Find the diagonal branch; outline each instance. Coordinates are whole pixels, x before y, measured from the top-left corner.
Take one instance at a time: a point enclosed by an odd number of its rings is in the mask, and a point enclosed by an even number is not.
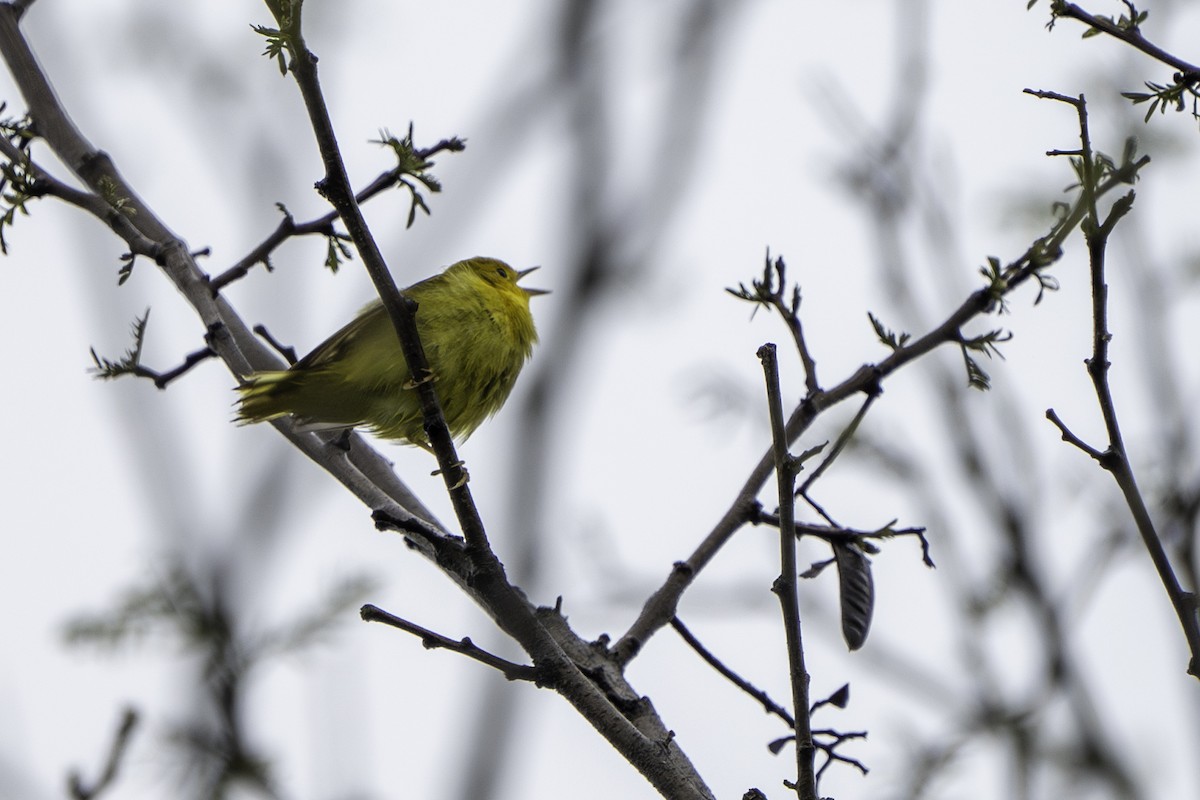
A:
[[[467,519],[468,543],[464,548],[440,526],[379,455],[354,434],[349,449],[329,445],[338,436],[296,432],[286,420],[274,424],[297,447],[347,487],[381,518],[406,530],[408,543],[436,564],[528,651],[544,681],[573,705],[665,797],[675,800],[712,800],[713,795],[650,703],[627,682],[615,661],[602,649],[582,640],[556,611],[536,608],[505,579],[503,567],[487,547],[482,526]],[[18,26],[19,8],[0,1],[0,51],[24,97],[36,129],[57,156],[99,197],[114,199],[131,212],[127,215],[135,230],[158,248],[158,264],[195,310],[211,336],[212,348],[236,376],[279,366],[279,359],[255,337],[224,296],[215,293],[187,246],[136,194],[109,158],[86,140],[63,109]],[[312,69],[312,80],[299,82],[319,113],[314,114],[328,162],[325,190],[339,199],[343,221],[363,251],[374,248],[355,209],[315,78],[314,56],[301,46],[295,64],[298,70]],[[382,293],[401,317],[412,315],[393,285]],[[451,495],[469,499],[464,482]],[[452,448],[441,448],[441,460],[453,459]],[[382,269],[377,250],[366,261]],[[458,475],[457,462],[442,471]]]
[[[630,689],[619,674],[611,677],[619,685],[602,690],[591,675],[586,675],[565,649],[582,644],[575,633],[564,625],[552,636],[528,598],[508,581],[502,564],[492,551],[438,401],[415,325],[415,304],[397,289],[356,203],[317,76],[317,57],[307,49],[301,32],[300,3],[292,3],[289,12],[275,15],[282,29],[271,34],[285,44],[290,56],[289,66],[306,105],[327,172],[318,186],[340,215],[396,329],[407,364],[418,385],[427,436],[432,444],[466,543],[471,570],[453,575],[532,658],[542,680],[565,698],[664,796],[681,800],[702,800],[713,796],[690,762],[669,736],[663,741],[649,737],[646,730],[662,727],[657,715],[639,715],[637,724],[614,703],[615,698]]]
[[[1196,79],[1200,79],[1200,67],[1181,59],[1162,49],[1145,38],[1136,24],[1126,26],[1118,25],[1109,19],[1091,14],[1075,3],[1069,3],[1059,0],[1053,4],[1051,11],[1054,17],[1063,17],[1076,19],[1096,30],[1118,39],[1151,57]]]
[[[365,604],[360,611],[360,617],[367,622],[379,622],[415,635],[421,638],[423,646],[427,649],[444,648],[460,654],[498,670],[510,681],[518,680],[537,681],[537,671],[535,667],[511,662],[485,650],[476,645],[468,637],[458,641],[391,614],[371,604]]]
[[[59,180],[35,162],[24,152],[5,137],[0,136],[0,151],[11,164],[23,167],[32,179],[29,186],[32,196],[51,196],[87,212],[106,224],[129,245],[131,253],[147,256],[156,260],[160,257],[160,246],[139,231],[126,214],[122,213],[97,194],[77,189]]]
[[[291,55],[288,67],[301,93],[325,168],[325,176],[317,185],[318,190],[334,207],[342,220],[395,327],[404,357],[417,388],[425,421],[425,428],[465,536],[474,547],[486,549],[488,545],[483,525],[471,496],[463,463],[459,460],[433,383],[432,376],[415,323],[416,303],[402,293],[390,273],[353,192],[317,73],[317,57],[307,48],[302,31],[302,3],[292,3],[290,16],[280,15],[281,34]]]
[[[1044,237],[1036,241],[1019,257],[998,271],[998,280],[970,294],[942,323],[919,338],[897,347],[882,361],[865,364],[836,386],[810,394],[792,411],[785,428],[788,444],[797,440],[824,411],[860,393],[877,394],[882,380],[945,343],[957,344],[962,341],[961,329],[975,318],[994,310],[999,302],[1060,258],[1064,241],[1086,216],[1089,199],[1081,197]],[[676,562],[666,580],[646,602],[638,616],[614,646],[614,654],[621,663],[627,663],[635,657],[647,641],[674,617],[681,597],[700,573],[741,526],[752,519],[756,512],[756,497],[773,470],[773,453],[769,449],[760,459],[722,517],[685,561]],[[1120,185],[1132,182],[1149,159],[1143,157],[1121,165],[1096,187],[1094,194],[1098,198]]]
[[[290,213],[286,212],[276,229],[239,261],[211,280],[213,292],[219,291],[227,285],[245,276],[255,265],[268,263],[270,256],[280,246],[291,237],[318,234],[337,239],[344,239],[346,235],[337,233],[332,224],[342,216],[340,210],[335,208],[320,217],[304,222],[296,222]],[[382,173],[354,195],[355,202],[360,205],[390,188],[399,184],[412,168],[410,164],[404,163]],[[416,150],[411,154],[417,163],[425,164],[432,156],[444,151],[457,151],[463,149],[463,143],[456,139],[443,139],[432,147]]]
[[[759,689],[732,670],[714,654],[706,648],[684,623],[676,616],[671,621],[671,626],[696,653],[719,673],[743,691],[761,703],[766,711],[779,717],[791,728],[795,729],[795,720],[791,713],[770,698],[764,690]]]

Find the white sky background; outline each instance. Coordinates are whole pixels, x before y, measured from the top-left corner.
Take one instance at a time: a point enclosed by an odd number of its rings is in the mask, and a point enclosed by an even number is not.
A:
[[[296,488],[285,496],[289,558],[266,562],[246,599],[252,624],[273,625],[314,606],[338,578],[367,571],[381,583],[371,602],[449,635],[490,640],[484,616],[392,535],[375,533],[364,510],[269,428],[230,425],[233,379],[213,361],[162,393],[145,381],[96,382],[87,375],[89,345],[113,357],[128,347],[128,323],[152,306],[145,362],[166,367],[202,344],[199,322],[153,266],[141,259],[126,286],[115,286],[121,244],[91,220],[55,202],[41,202],[8,233],[11,255],[0,264],[0,335],[9,376],[0,411],[10,422],[0,494],[5,511],[0,597],[8,617],[0,657],[0,799],[61,797],[68,767],[95,774],[122,704],[137,704],[146,720],[114,797],[166,797],[176,777],[159,738],[188,693],[171,646],[128,647],[114,655],[64,648],[61,626],[76,613],[110,607],[123,589],[143,581],[175,547],[216,554],[238,530],[238,509],[271,457]],[[703,119],[698,169],[643,278],[590,331],[547,513],[553,537],[541,604],[564,594],[566,614],[583,635],[621,634],[637,610],[613,595],[644,596],[711,527],[767,444],[757,346],[780,342],[788,397],[803,386],[781,325],[722,292],[757,273],[765,247],[784,255],[805,292],[804,319],[826,387],[883,353],[866,322],[867,309],[890,319],[856,209],[832,182],[850,138],[817,104],[831,87],[874,126],[896,102],[894,3],[810,4],[762,1],[731,15],[712,106]],[[170,226],[194,247],[212,247],[212,274],[236,261],[277,224],[276,200],[305,220],[325,210],[311,187],[321,170],[293,80],[281,78],[248,25],[270,21],[262,5],[39,0],[24,27],[68,111]],[[515,152],[487,127],[498,99],[545,76],[557,3],[311,2],[310,38],[352,176],[361,185],[389,166],[387,155],[366,140],[414,121],[419,145],[457,134],[469,140],[466,152],[437,159],[445,190],[407,233],[400,194],[373,201],[367,211],[400,284],[408,284],[457,259],[482,253],[541,267],[536,285],[551,289],[574,244],[564,240],[562,119],[550,118]],[[1070,181],[1066,166],[1041,154],[1076,144],[1075,120],[1065,107],[1021,95],[1025,86],[1077,94],[1091,70],[1121,64],[1129,91],[1169,73],[1106,39],[1081,40],[1073,23],[1045,33],[1045,7],[1026,13],[1024,0],[931,3],[931,85],[925,126],[954,211],[961,282],[972,287],[986,255],[1014,259],[1046,225],[1015,209],[1033,196],[1046,207]],[[262,672],[247,699],[256,742],[277,761],[281,789],[290,798],[445,797],[483,668],[382,627],[362,625],[352,614],[330,643]],[[805,589],[814,698],[852,681],[851,706],[825,723],[872,734],[845,752],[869,764],[869,777],[835,766],[822,789],[837,798],[891,796],[910,732],[937,730],[937,716],[892,692],[870,650],[887,645],[940,672],[955,692],[953,638],[939,609],[946,572],[923,569],[915,543],[900,540],[875,559],[879,609],[866,650],[848,656],[830,616],[835,588],[829,577]],[[1114,738],[1130,750],[1157,797],[1197,796],[1198,686],[1186,676],[1181,632],[1142,551],[1105,575],[1072,634],[1093,678]],[[1014,299],[1005,361],[988,365],[1031,422],[1041,471],[1060,479],[1061,518],[1045,540],[1045,570],[1070,574],[1094,535],[1084,509],[1116,493],[1112,482],[1037,420],[1049,405],[1092,442],[1102,431],[1082,361],[1090,349],[1085,262],[1077,237],[1056,272],[1065,289],[1033,309],[1028,289]],[[765,752],[782,729],[662,631],[630,670],[632,685],[651,698],[719,797],[736,797],[753,785],[776,797],[795,760]],[[681,610],[705,640],[782,702],[789,694],[772,581],[773,537],[752,529],[735,539]],[[526,703],[523,757],[505,798],[652,796],[650,788],[553,693],[511,685]],[[357,260],[334,278],[320,268],[322,245],[308,242],[278,251],[273,275],[259,269],[226,292],[244,316],[305,352],[372,296]],[[612,3],[609,14],[622,98],[613,144],[633,180],[651,155],[638,147],[660,103],[658,25],[677,4]],[[1147,171],[1136,206],[1154,259],[1195,265],[1194,201],[1170,194],[1195,185],[1196,158],[1170,160],[1173,176]],[[508,441],[503,412],[464,447],[477,499],[504,558]],[[862,526],[919,523],[912,501],[853,471],[830,479],[821,496]],[[924,447],[936,432],[919,414],[919,369],[893,378],[868,423],[872,435]],[[1114,377],[1131,451],[1141,467],[1153,469],[1151,404],[1132,386],[1120,335],[1131,319],[1114,312]],[[1002,762],[971,749],[937,788],[936,797],[1003,797]],[[443,519],[452,519],[424,453],[384,444],[384,452]],[[1140,132],[1155,161],[1170,155],[1159,129],[1194,153],[1200,138],[1188,116],[1170,114]],[[1147,34],[1171,50],[1194,42],[1200,14],[1177,14],[1160,30],[1152,6]],[[712,417],[697,390],[718,378],[739,388],[748,406]],[[1112,104],[1095,103],[1097,147],[1121,152]],[[1014,687],[1031,671],[1020,639],[997,633],[995,647],[1011,649]],[[488,170],[502,170],[489,195],[466,196],[455,187]],[[545,337],[556,329],[555,294],[533,306]],[[161,429],[173,436],[156,463],[141,446]],[[1196,299],[1183,297],[1173,310],[1181,336]],[[6,72],[0,90],[11,111],[23,108]],[[187,66],[215,53],[216,71],[198,76]],[[1118,4],[1095,2],[1093,11],[1119,14]],[[164,527],[182,513],[187,530]]]

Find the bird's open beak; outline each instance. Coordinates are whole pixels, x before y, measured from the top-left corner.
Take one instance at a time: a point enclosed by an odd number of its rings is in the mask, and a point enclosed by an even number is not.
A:
[[[533,296],[549,294],[551,290],[533,289],[521,287],[524,292],[529,296]],[[540,268],[539,266],[534,266],[523,270],[519,270],[517,274],[517,280],[518,282],[527,275]]]

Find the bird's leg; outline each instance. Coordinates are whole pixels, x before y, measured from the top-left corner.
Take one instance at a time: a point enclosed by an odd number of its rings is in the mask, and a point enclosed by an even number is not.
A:
[[[469,473],[465,466],[465,461],[459,460],[452,465],[452,469],[458,469],[461,473],[459,478],[449,489],[454,490],[460,488],[466,484],[470,478]],[[433,476],[443,474],[443,470],[437,469],[430,474]]]

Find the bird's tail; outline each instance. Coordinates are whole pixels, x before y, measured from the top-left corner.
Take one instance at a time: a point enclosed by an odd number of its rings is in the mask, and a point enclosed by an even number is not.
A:
[[[294,373],[282,370],[256,372],[237,389],[239,395],[236,421],[240,424],[249,424],[277,419],[291,413],[286,400],[293,386]]]

